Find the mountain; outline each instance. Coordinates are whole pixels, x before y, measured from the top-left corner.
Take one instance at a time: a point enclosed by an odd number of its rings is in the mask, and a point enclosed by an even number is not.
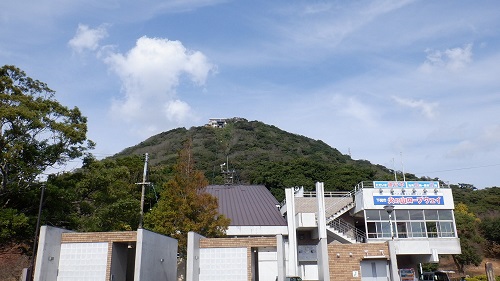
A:
[[[193,144],[193,153],[198,170],[204,171],[207,178],[211,184],[220,184],[225,182],[220,169],[235,171],[234,178],[235,182],[243,184],[265,184],[280,199],[283,187],[304,186],[306,190],[312,190],[316,181],[324,181],[326,190],[352,190],[356,184],[362,181],[383,180],[389,180],[394,178],[392,171],[380,165],[374,165],[365,160],[354,160],[349,156],[343,154],[322,141],[284,131],[274,126],[257,121],[248,121],[242,118],[225,119],[227,123],[221,129],[208,126],[175,129],[155,135],[142,142],[119,153],[113,157],[148,154],[152,166],[164,165],[168,166],[174,164],[184,141],[190,138]],[[416,179],[414,175],[409,174],[405,177],[409,180]]]

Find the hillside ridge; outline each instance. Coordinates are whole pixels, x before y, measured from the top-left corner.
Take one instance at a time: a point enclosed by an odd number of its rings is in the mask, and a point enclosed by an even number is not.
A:
[[[222,178],[220,174],[221,164],[228,162],[229,168],[237,171],[237,182],[244,184],[265,184],[270,188],[281,188],[291,185],[302,185],[313,186],[315,181],[323,181],[328,189],[351,190],[359,181],[392,179],[392,171],[381,165],[375,165],[366,160],[355,160],[322,141],[285,131],[275,126],[266,124],[260,121],[249,121],[243,118],[229,118],[226,125],[222,128],[215,128],[207,126],[200,126],[187,128],[176,128],[150,137],[136,145],[125,149],[113,157],[118,157],[132,155],[140,155],[148,153],[151,165],[173,165],[177,157],[177,152],[182,148],[182,144],[186,139],[191,139],[197,169],[204,171],[211,184],[222,184]],[[280,184],[279,179],[284,179]]]

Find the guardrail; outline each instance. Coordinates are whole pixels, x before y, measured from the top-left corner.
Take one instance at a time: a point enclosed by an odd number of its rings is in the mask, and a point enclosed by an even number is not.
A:
[[[354,240],[358,243],[365,243],[366,241],[366,237],[365,232],[362,231],[358,229],[354,226],[339,218],[336,219],[328,223],[327,225],[334,229],[343,235],[349,238]]]

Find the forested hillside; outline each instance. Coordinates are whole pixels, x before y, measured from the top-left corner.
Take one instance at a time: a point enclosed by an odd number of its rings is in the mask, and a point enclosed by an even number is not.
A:
[[[173,164],[184,140],[192,139],[194,156],[196,161],[197,169],[204,171],[207,178],[211,184],[220,184],[224,182],[221,173],[221,164],[228,162],[229,168],[236,171],[235,179],[238,183],[247,184],[265,184],[280,201],[283,195],[283,188],[293,186],[303,186],[307,189],[312,189],[317,181],[325,182],[325,188],[329,190],[352,190],[357,183],[364,181],[394,179],[393,171],[379,165],[374,165],[367,161],[351,159],[348,155],[344,155],[320,140],[316,140],[303,136],[286,132],[274,126],[268,125],[258,121],[250,121],[240,118],[232,118],[224,128],[215,128],[204,126],[187,129],[179,128],[153,136],[137,145],[126,149],[114,157],[149,154],[152,166]],[[417,179],[414,175],[406,174],[408,180]]]

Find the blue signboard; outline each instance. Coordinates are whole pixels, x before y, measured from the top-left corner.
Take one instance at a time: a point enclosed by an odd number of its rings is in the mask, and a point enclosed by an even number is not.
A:
[[[374,181],[372,185],[376,188],[439,188],[439,182],[435,181]]]
[[[374,204],[377,205],[444,205],[444,200],[443,196],[421,196],[418,195],[414,196],[374,196]]]

